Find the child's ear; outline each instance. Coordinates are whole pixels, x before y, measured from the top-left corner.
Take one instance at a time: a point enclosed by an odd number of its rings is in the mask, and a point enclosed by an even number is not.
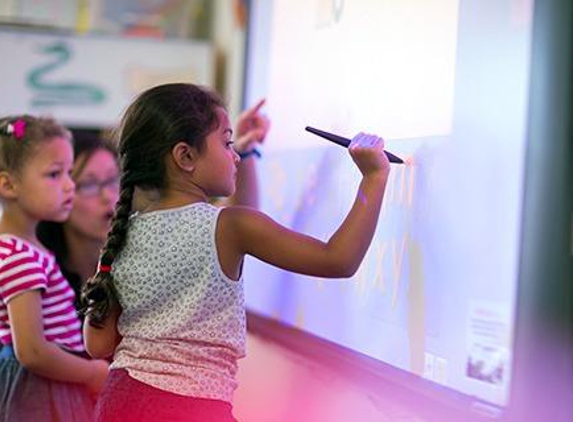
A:
[[[198,155],[198,151],[193,147],[184,142],[179,142],[172,148],[171,155],[173,160],[177,167],[183,170],[190,172],[194,170],[196,162]]]
[[[17,196],[16,188],[14,179],[12,175],[5,171],[0,171],[0,197],[7,199],[15,199]]]

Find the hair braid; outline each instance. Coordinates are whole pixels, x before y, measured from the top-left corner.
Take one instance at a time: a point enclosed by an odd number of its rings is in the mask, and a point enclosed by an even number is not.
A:
[[[107,238],[107,240],[100,257],[100,266],[112,266],[113,262],[124,246],[127,234],[134,192],[134,184],[129,181],[129,173],[125,172],[120,182],[120,195],[116,207],[115,215],[112,220],[112,226]],[[102,271],[98,268],[97,274],[85,284],[82,290],[81,300],[83,311],[89,319],[91,325],[97,327],[101,326],[107,315],[111,305],[118,300],[111,271]]]
[[[210,89],[191,84],[176,83],[156,86],[140,94],[124,113],[118,132],[119,137],[118,149],[122,176],[120,183],[120,195],[112,225],[100,258],[100,267],[97,274],[83,286],[81,298],[83,310],[89,318],[90,324],[97,327],[103,323],[112,305],[117,304],[118,297],[112,274],[109,270],[124,246],[127,234],[135,187],[145,190],[150,189],[161,191],[167,188],[168,178],[166,167],[166,158],[178,142],[184,142],[201,152],[205,146],[207,135],[220,126],[217,110],[226,107],[221,98]]]

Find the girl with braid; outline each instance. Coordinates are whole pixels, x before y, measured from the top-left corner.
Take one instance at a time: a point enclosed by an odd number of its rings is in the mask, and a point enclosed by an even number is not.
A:
[[[74,135],[74,162],[71,174],[76,186],[73,206],[68,219],[64,222],[46,221],[38,223],[37,236],[44,246],[54,253],[57,262],[63,274],[79,297],[82,284],[95,273],[100,253],[107,237],[119,193],[117,152],[113,143],[97,136],[76,131]],[[235,134],[235,150],[243,157],[237,167],[237,190],[232,198],[224,198],[217,201],[217,205],[243,205],[258,207],[258,189],[256,169],[256,146],[264,141],[270,122],[260,111],[264,103],[263,99],[254,106],[243,111],[237,119]]]
[[[85,354],[80,325],[74,306],[74,292],[62,274],[53,255],[40,244],[35,232],[39,220],[62,221],[67,218],[72,208],[75,186],[70,174],[73,160],[73,153],[70,133],[53,120],[24,115],[0,119],[0,199],[2,207],[0,222],[0,340],[3,346],[0,355],[0,421],[91,421],[93,416],[94,396],[99,392],[108,373],[108,364],[103,360],[92,360]]]
[[[232,132],[224,105],[218,96],[204,88],[188,84],[170,84],[155,87],[141,94],[128,108],[121,124],[119,141],[120,177],[120,194],[112,227],[102,253],[97,274],[84,287],[82,298],[86,306],[85,343],[89,354],[96,358],[113,357],[110,373],[96,406],[96,421],[233,421],[231,398],[236,385],[237,360],[245,355],[245,314],[243,296],[242,264],[245,256],[249,255],[286,270],[323,277],[348,277],[356,271],[364,256],[374,233],[389,172],[389,163],[383,151],[383,140],[375,135],[357,134],[348,150],[363,176],[356,200],[343,223],[327,242],[289,230],[262,213],[247,207],[233,206],[218,209],[208,203],[208,197],[233,195],[235,188],[236,167],[240,159],[233,147]]]

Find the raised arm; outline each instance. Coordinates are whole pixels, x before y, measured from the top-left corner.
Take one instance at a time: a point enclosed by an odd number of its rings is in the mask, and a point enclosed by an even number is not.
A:
[[[345,220],[327,242],[287,229],[260,212],[246,208],[235,207],[223,210],[221,217],[221,230],[226,231],[221,237],[229,240],[229,244],[223,250],[236,250],[237,254],[234,262],[240,262],[241,257],[248,254],[283,269],[304,274],[326,277],[349,277],[357,270],[370,244],[376,227],[389,172],[389,163],[383,151],[383,141],[376,136],[359,134],[353,141],[349,149],[352,157],[360,169],[363,175],[355,201]]]
[[[261,113],[261,109],[265,103],[264,98],[254,106],[242,112],[238,117],[235,129],[235,137],[234,148],[239,153],[247,153],[251,152],[264,142],[270,126],[269,120]],[[237,179],[236,192],[232,197],[220,200],[220,205],[242,205],[257,208],[259,204],[259,195],[256,165],[257,155],[251,154],[242,158],[237,167]]]

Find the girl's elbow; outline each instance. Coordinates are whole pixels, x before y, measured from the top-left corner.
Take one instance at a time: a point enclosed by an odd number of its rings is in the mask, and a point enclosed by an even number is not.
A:
[[[358,256],[354,253],[350,253],[346,250],[336,249],[330,248],[327,257],[325,268],[326,273],[324,277],[335,278],[350,278],[356,273],[362,261],[362,257]]]
[[[109,350],[108,348],[104,347],[98,347],[91,343],[86,342],[85,344],[86,352],[94,359],[106,359],[110,357],[113,353],[113,350]]]
[[[14,346],[14,353],[18,361],[23,367],[32,372],[41,367],[42,367],[42,358],[43,354],[39,346],[35,345],[32,345],[23,347]]]
[[[93,359],[106,359],[112,356],[121,338],[118,333],[111,333],[103,329],[90,327],[89,329],[84,328],[84,345],[87,352]]]
[[[353,276],[356,272],[359,266],[351,262],[338,261],[330,267],[327,276],[331,278],[349,278]]]
[[[90,336],[84,336],[84,344],[86,351],[92,358],[97,359],[106,359],[110,357],[113,353],[115,349],[112,345],[107,342],[95,339],[90,339]]]
[[[358,269],[358,266],[349,265],[349,266],[344,267],[341,271],[340,275],[338,276],[341,278],[350,278],[353,276],[354,276]]]

